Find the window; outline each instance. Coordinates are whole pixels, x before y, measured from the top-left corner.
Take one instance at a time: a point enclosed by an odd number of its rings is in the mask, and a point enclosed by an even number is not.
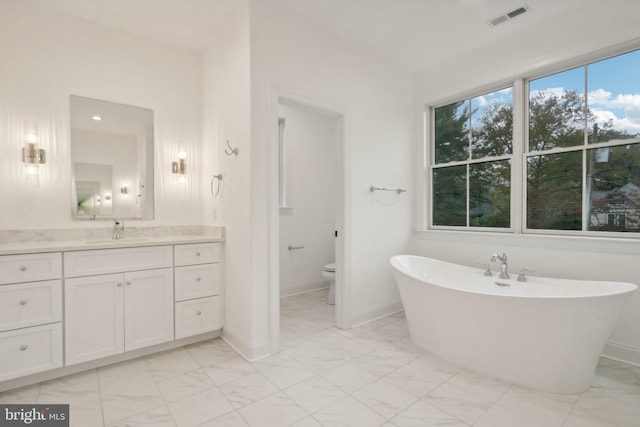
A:
[[[279,140],[279,208],[291,208],[291,193],[290,189],[291,185],[290,180],[291,171],[290,148],[286,136],[286,118],[278,118]]]
[[[527,201],[526,224],[528,229],[640,232],[640,82],[637,77],[640,73],[640,50],[538,79],[529,82],[529,116],[527,166]],[[619,219],[616,223],[610,221],[610,213]]]
[[[593,234],[608,232],[640,232],[640,78],[640,54],[639,50],[517,84],[511,87],[432,109],[432,138],[430,162],[431,194],[431,224],[432,228],[511,229],[511,211],[518,212],[521,219],[515,231],[546,232],[587,232]],[[514,89],[518,99],[527,99],[526,108],[513,108]],[[511,199],[512,187],[523,195],[521,204]],[[526,135],[518,138],[515,145],[513,135]]]
[[[513,131],[513,92],[512,87],[434,109],[434,163],[432,167],[433,226],[495,227],[510,228],[510,184]]]

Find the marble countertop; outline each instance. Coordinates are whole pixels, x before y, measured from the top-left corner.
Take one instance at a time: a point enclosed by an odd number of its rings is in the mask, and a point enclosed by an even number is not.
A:
[[[23,254],[47,252],[72,251],[152,246],[180,244],[218,242],[224,242],[224,230],[220,228],[214,228],[198,233],[191,229],[186,234],[179,228],[173,228],[165,227],[161,229],[134,229],[121,233],[121,239],[112,239],[110,234],[91,232],[71,232],[67,231],[53,233],[48,231],[28,234],[21,234],[5,232],[6,240],[0,239],[0,255]],[[24,237],[19,240],[14,236]],[[14,238],[6,238],[8,236],[13,236]]]
[[[22,254],[49,252],[102,249],[151,246],[178,244],[217,242],[223,242],[221,238],[208,235],[185,235],[183,236],[167,236],[143,238],[124,238],[116,240],[111,239],[89,240],[81,241],[77,240],[59,241],[44,241],[24,242],[0,243],[0,255]]]

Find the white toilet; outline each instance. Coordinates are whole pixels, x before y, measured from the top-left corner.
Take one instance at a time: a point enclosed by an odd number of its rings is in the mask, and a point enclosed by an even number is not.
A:
[[[322,273],[323,277],[329,280],[330,285],[328,298],[327,303],[333,305],[335,304],[335,263],[331,263],[324,266]]]

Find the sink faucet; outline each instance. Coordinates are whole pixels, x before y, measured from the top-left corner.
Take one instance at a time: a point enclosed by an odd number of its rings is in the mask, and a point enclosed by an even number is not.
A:
[[[510,277],[507,271],[508,267],[507,261],[507,257],[506,253],[503,253],[501,257],[498,253],[491,255],[491,262],[501,261],[501,271],[499,277],[499,278],[504,279],[509,279]]]
[[[116,240],[120,239],[120,232],[124,230],[124,221],[116,219],[115,220],[113,229],[112,240]]]

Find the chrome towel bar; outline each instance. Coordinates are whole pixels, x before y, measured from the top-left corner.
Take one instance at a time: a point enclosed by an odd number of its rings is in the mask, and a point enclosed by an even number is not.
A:
[[[407,190],[399,188],[395,189],[391,189],[382,187],[376,187],[372,186],[369,188],[370,192],[381,191],[392,191],[397,193],[398,194],[403,193],[401,192],[406,192]]]
[[[288,248],[289,251],[293,250],[304,249],[304,245],[298,246],[289,245]]]

